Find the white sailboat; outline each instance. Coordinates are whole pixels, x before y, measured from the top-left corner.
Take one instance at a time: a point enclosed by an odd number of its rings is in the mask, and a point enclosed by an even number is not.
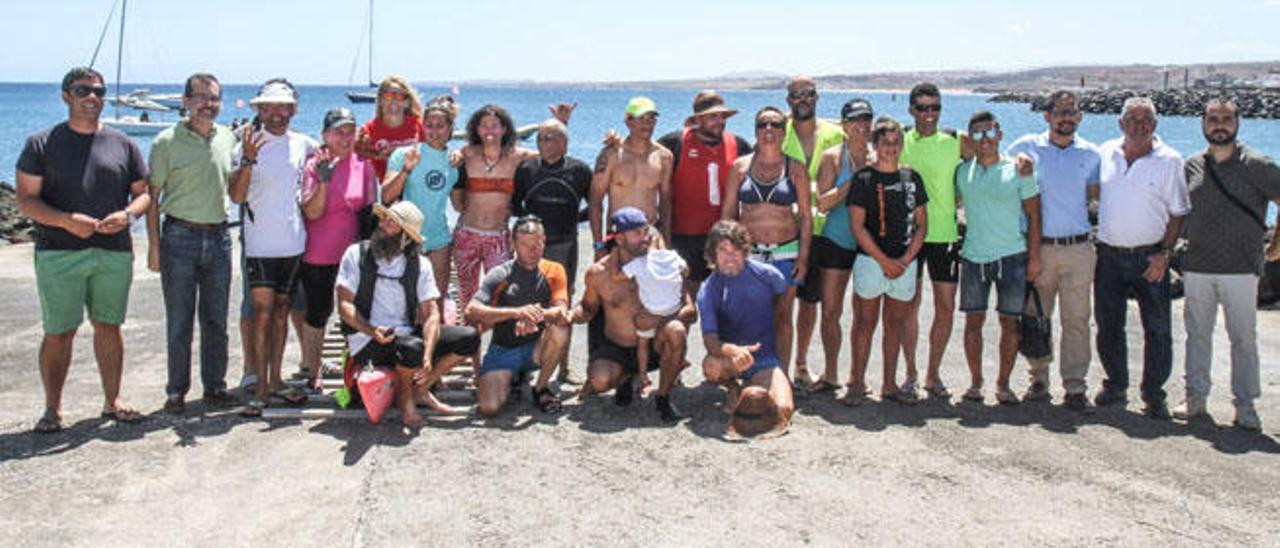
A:
[[[121,95],[121,74],[123,63],[123,49],[127,7],[127,0],[121,0],[121,13],[116,62],[115,89],[116,95],[111,101],[115,107],[113,117],[102,121],[105,126],[113,128],[133,136],[147,136],[154,135],[173,125],[173,122],[152,121],[147,111],[161,112],[170,111],[169,107],[160,104],[148,97],[147,90],[136,90],[124,96]],[[141,116],[121,116],[120,105],[144,111]],[[93,59],[96,61],[97,48]],[[92,60],[90,66],[94,65]]]
[[[350,91],[345,94],[351,103],[372,103],[376,102],[376,89],[378,85],[373,79],[373,20],[374,16],[373,9],[373,0],[369,0],[368,21],[368,85],[374,91]],[[353,62],[353,73],[355,67]]]

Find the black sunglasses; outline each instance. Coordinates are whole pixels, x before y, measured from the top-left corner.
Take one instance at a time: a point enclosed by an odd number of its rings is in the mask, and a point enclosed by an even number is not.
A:
[[[940,112],[942,108],[941,104],[936,104],[922,105],[918,104],[913,107],[918,111],[923,112]]]
[[[92,94],[99,98],[103,98],[105,95],[107,90],[105,86],[97,85],[98,86],[82,85],[73,86],[69,91],[78,98],[84,98],[91,94]]]
[[[755,127],[757,130],[764,129],[781,129],[785,127],[785,122],[777,121],[763,121],[755,123]]]
[[[513,224],[513,229],[526,224],[531,224],[542,225],[542,219],[538,216],[534,214],[527,214],[517,218]]]
[[[788,97],[793,100],[806,99],[811,99],[817,97],[817,91],[814,89],[807,89],[788,93]]]

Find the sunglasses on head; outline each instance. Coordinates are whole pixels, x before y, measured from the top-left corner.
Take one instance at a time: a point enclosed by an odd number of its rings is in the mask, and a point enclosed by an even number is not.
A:
[[[942,108],[941,104],[928,104],[926,105],[918,104],[913,107],[918,111],[923,112],[940,112]]]
[[[530,224],[542,225],[542,219],[538,216],[534,214],[527,214],[517,218],[513,223],[513,229],[517,228],[523,225]]]
[[[807,99],[811,99],[817,97],[817,91],[814,89],[808,89],[804,90],[801,90],[788,93],[788,97],[793,100]]]
[[[70,92],[77,97],[82,98],[92,94],[99,98],[104,97],[107,91],[105,86],[98,85],[94,86],[88,85],[78,85],[71,88]]]
[[[781,129],[785,127],[785,122],[779,121],[758,121],[755,125],[756,130],[767,129]]]
[[[995,126],[984,131],[970,131],[969,135],[972,140],[977,141],[984,139],[989,139],[994,140],[998,138],[999,129]]]

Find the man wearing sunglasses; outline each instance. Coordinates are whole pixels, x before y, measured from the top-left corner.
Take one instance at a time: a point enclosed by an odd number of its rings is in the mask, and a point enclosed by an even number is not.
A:
[[[228,338],[227,333],[228,300],[231,275],[231,242],[227,228],[228,182],[233,169],[232,152],[237,140],[229,129],[215,123],[222,104],[221,86],[214,74],[197,73],[186,79],[183,101],[188,117],[156,136],[149,155],[151,204],[147,211],[148,269],[160,273],[166,311],[168,371],[164,412],[180,415],[185,409],[185,396],[190,386],[191,346],[195,316],[199,319],[201,336],[200,363],[205,404],[232,406],[239,400],[225,389]],[[165,215],[162,237],[160,213]]]
[[[1042,272],[1035,282],[1045,314],[1051,316],[1056,305],[1060,304],[1061,339],[1059,356],[1065,406],[1077,412],[1090,412],[1093,406],[1086,395],[1086,376],[1091,356],[1090,328],[1091,292],[1096,255],[1090,239],[1089,200],[1097,198],[1101,157],[1096,147],[1075,134],[1081,119],[1076,92],[1061,90],[1051,94],[1049,109],[1043,114],[1049,128],[1044,132],[1021,137],[1008,147],[1005,154],[1010,157],[1025,153],[1034,160],[1041,192],[1042,240]],[[1030,384],[1024,396],[1026,401],[1042,401],[1050,398],[1048,374],[1050,358],[1030,360]],[[1027,303],[1029,313],[1034,313],[1034,303]]]
[[[123,342],[120,325],[124,322],[132,276],[132,244],[128,229],[131,222],[145,212],[151,199],[146,191],[147,166],[137,145],[121,132],[99,124],[106,91],[101,74],[92,68],[78,67],[68,71],[61,84],[62,99],[68,108],[68,120],[28,138],[17,163],[17,208],[36,223],[34,260],[44,335],[38,357],[47,407],[34,430],[45,434],[62,430],[61,394],[70,366],[73,340],[87,307],[94,332],[94,344],[104,392],[103,417],[122,422],[138,422],[144,416],[124,403],[119,396],[123,365]]]
[[[1034,177],[1020,175],[1014,161],[1000,153],[999,146],[1002,136],[998,120],[989,111],[980,111],[971,117],[968,127],[970,140],[975,144],[976,156],[961,165],[956,172],[956,191],[963,202],[968,223],[965,239],[960,252],[960,310],[965,313],[964,348],[971,376],[971,385],[964,395],[965,400],[982,401],[983,326],[989,302],[989,293],[994,285],[1001,333],[998,351],[997,402],[1014,405],[1020,401],[1010,388],[1010,374],[1016,359],[1019,339],[1019,319],[1025,308],[1026,284],[1036,280],[1040,271],[1040,248],[1041,232],[1039,188]],[[1022,225],[1025,216],[1027,226],[1024,233]]]
[[[784,155],[803,163],[809,174],[812,217],[813,249],[822,249],[826,243],[821,243],[826,217],[817,207],[816,183],[822,155],[825,151],[842,143],[844,139],[843,130],[839,125],[817,117],[818,94],[815,81],[810,76],[795,76],[788,83],[786,101],[790,111],[782,146]],[[800,282],[796,292],[799,303],[796,320],[795,360],[796,366],[793,382],[802,389],[807,389],[811,383],[807,367],[807,354],[816,324],[817,304],[821,298],[821,266],[816,253],[810,253],[805,277]],[[818,391],[833,390],[838,386],[835,379],[824,379],[814,387]]]
[[[670,195],[673,154],[652,139],[659,114],[653,101],[644,97],[636,97],[630,100],[625,110],[625,122],[630,134],[619,144],[607,146],[598,155],[592,184],[589,211],[596,261],[608,254],[604,239],[604,219],[623,207],[634,207],[644,212],[650,223],[660,231],[664,243],[670,241],[672,209]],[[609,211],[605,212],[603,206],[607,194]]]

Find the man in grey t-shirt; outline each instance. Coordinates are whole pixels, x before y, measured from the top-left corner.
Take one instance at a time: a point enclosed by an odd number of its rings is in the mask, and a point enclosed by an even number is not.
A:
[[[1207,415],[1206,402],[1209,393],[1213,333],[1219,306],[1224,310],[1231,349],[1231,382],[1236,414],[1234,425],[1245,430],[1259,431],[1262,425],[1252,402],[1261,395],[1256,326],[1257,285],[1264,259],[1258,248],[1265,232],[1265,217],[1268,201],[1280,204],[1280,167],[1271,159],[1237,141],[1239,111],[1230,99],[1215,99],[1208,101],[1201,123],[1209,148],[1187,160],[1185,170],[1193,209],[1186,219],[1185,233],[1189,246],[1184,261],[1186,348],[1186,401],[1173,411],[1175,417],[1189,419]],[[1280,240],[1273,239],[1265,254],[1270,261],[1280,259]]]

